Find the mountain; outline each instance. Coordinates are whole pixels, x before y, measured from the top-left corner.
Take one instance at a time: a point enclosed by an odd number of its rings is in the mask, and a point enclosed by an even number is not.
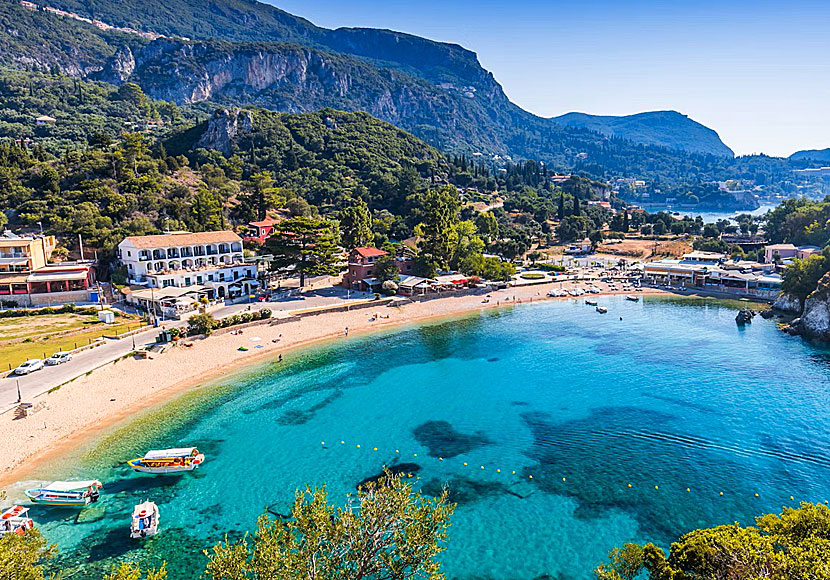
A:
[[[734,157],[733,151],[723,143],[715,131],[675,111],[654,111],[625,116],[602,116],[573,112],[553,118],[554,122],[569,126],[587,128],[602,134],[614,136],[638,143],[728,157]]]
[[[822,162],[830,162],[830,148],[826,149],[820,150],[803,150],[792,154],[789,158],[791,160],[796,160],[800,161],[802,160]]]
[[[11,66],[53,71],[120,84],[128,80],[139,84],[150,97],[185,104],[255,105],[278,111],[311,112],[324,107],[367,112],[404,129],[446,151],[540,159],[553,169],[586,171],[594,175],[660,175],[660,179],[685,179],[690,172],[696,180],[732,153],[712,132],[677,113],[655,113],[610,129],[571,121],[543,119],[512,104],[491,74],[481,67],[475,54],[459,46],[386,30],[352,28],[329,30],[265,4],[246,0],[110,0],[41,0],[68,12],[62,15],[24,8],[15,0],[0,0],[0,13],[7,13],[0,31],[0,57]],[[103,29],[81,20],[94,18],[123,30]]]

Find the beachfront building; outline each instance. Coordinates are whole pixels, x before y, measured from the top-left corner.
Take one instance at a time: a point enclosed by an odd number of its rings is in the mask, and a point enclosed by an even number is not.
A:
[[[781,263],[788,263],[794,259],[805,259],[811,255],[820,252],[820,248],[817,246],[807,245],[797,246],[788,243],[786,244],[775,244],[764,246],[764,259],[766,264]]]
[[[370,247],[360,247],[350,251],[348,257],[348,268],[342,282],[344,288],[363,291],[377,291],[381,283],[374,277],[375,266],[379,258],[388,255],[386,251]],[[408,276],[413,272],[414,262],[409,256],[404,257],[396,257],[396,265],[401,275]]]
[[[22,236],[6,231],[0,237],[0,300],[16,303],[20,306],[38,306],[93,302],[98,301],[94,263],[89,261],[48,264],[57,243],[54,236]]]
[[[685,255],[682,259],[662,259],[645,264],[643,271],[643,279],[648,283],[686,289],[770,298],[776,298],[781,289],[781,277],[771,272],[770,266],[755,262],[741,261],[704,261],[697,259],[687,259]]]
[[[129,294],[134,294],[143,287],[150,289],[185,288],[194,291],[203,291],[212,300],[247,296],[259,287],[256,263],[243,259],[243,241],[238,235],[230,231],[192,233],[180,232],[158,235],[126,237],[118,246],[118,258],[127,271],[128,282],[136,287]],[[138,305],[145,305],[136,299],[128,297],[128,301]]]

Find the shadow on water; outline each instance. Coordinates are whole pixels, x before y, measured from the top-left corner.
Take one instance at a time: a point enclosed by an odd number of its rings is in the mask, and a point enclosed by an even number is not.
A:
[[[377,473],[365,478],[355,486],[358,489],[365,484],[378,482],[386,477],[386,470],[392,475],[399,476],[406,478],[417,473],[422,469],[419,464],[410,462],[405,462],[385,466]]]
[[[464,477],[455,477],[450,479],[432,478],[425,482],[422,487],[423,493],[434,497],[440,496],[446,488],[449,501],[461,505],[469,504],[499,495],[511,495],[523,499],[528,496],[515,491],[513,486],[493,481],[485,481]]]
[[[525,474],[533,475],[533,483],[545,492],[573,497],[579,502],[574,516],[586,519],[604,517],[614,510],[623,511],[636,520],[647,537],[665,543],[687,530],[735,521],[750,522],[762,509],[754,493],[770,484],[763,469],[773,461],[783,459],[762,447],[748,450],[732,445],[673,431],[673,415],[634,407],[608,407],[596,409],[586,418],[557,423],[546,413],[526,412],[521,417],[533,434],[534,444],[524,453],[539,464],[525,468]],[[776,498],[767,491],[764,506],[779,507],[801,484],[799,478],[784,474],[779,484],[787,489]]]
[[[477,448],[494,443],[482,433],[484,432],[477,432],[473,434],[465,434],[455,430],[450,423],[443,421],[429,421],[414,428],[413,433],[417,441],[423,446],[429,449],[428,454],[433,457],[450,458],[467,453]]]

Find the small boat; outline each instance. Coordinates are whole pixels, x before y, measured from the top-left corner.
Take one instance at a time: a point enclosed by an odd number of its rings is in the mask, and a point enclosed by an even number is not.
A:
[[[153,536],[158,533],[158,529],[160,516],[159,510],[157,505],[150,501],[145,501],[135,506],[132,514],[130,528],[130,538],[141,538]]]
[[[199,453],[196,447],[159,450],[152,450],[146,453],[144,457],[131,460],[127,462],[135,471],[153,474],[169,474],[180,473],[193,470],[204,462],[204,455]]]
[[[593,306],[597,306],[597,301],[589,299],[586,299],[585,302],[586,305]]]
[[[100,495],[99,490],[102,486],[101,482],[97,480],[89,480],[87,481],[61,481],[53,482],[45,487],[25,490],[25,494],[33,503],[46,505],[83,507],[98,501]]]
[[[596,312],[603,314],[607,313],[608,309],[602,306],[597,306],[596,308]]]
[[[0,539],[7,534],[16,534],[21,536],[25,535],[26,531],[33,528],[34,524],[33,520],[28,517],[28,508],[16,505],[4,511],[0,515]]]
[[[624,298],[629,301],[637,302],[639,301],[639,297],[631,295],[628,295]]]

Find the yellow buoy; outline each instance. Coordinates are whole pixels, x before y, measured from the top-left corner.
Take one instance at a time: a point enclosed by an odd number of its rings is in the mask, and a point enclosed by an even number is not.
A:
[[[482,466],[479,467],[482,469],[482,470],[486,468],[482,465]]]
[[[758,498],[756,497],[759,497],[759,495],[760,494],[756,493],[755,492],[754,497]]]
[[[790,500],[793,501],[794,501],[794,496],[790,496]]]
[[[654,488],[655,490],[659,490],[659,486],[657,485],[655,485]]]
[[[565,482],[566,480],[566,478],[564,477],[562,477],[562,481]]]
[[[325,444],[324,440],[322,443],[321,441],[321,445],[325,445]]]
[[[722,496],[724,495],[723,492],[719,492],[719,495]]]
[[[346,443],[342,440],[340,442],[341,445]]]
[[[417,453],[414,453],[413,456],[416,457],[417,457]]]
[[[496,472],[497,473],[501,473],[501,469],[497,469]]]
[[[466,466],[469,464],[466,462],[464,462],[463,465]]]
[[[379,449],[375,447],[374,446],[373,451],[377,451]]]
[[[395,452],[397,454],[399,454],[399,450],[396,449]]]
[[[443,461],[443,458],[441,457],[439,457],[439,461]]]
[[[686,488],[686,491],[689,492],[691,491],[690,488]]]
[[[512,474],[515,474],[517,472],[513,471],[512,470]]]
[[[534,477],[531,475],[529,475],[528,478],[531,479]]]
[[[633,486],[633,485],[629,483],[627,486],[628,488],[632,488]]]
[[[359,448],[362,446],[360,444],[356,444],[356,447]]]

